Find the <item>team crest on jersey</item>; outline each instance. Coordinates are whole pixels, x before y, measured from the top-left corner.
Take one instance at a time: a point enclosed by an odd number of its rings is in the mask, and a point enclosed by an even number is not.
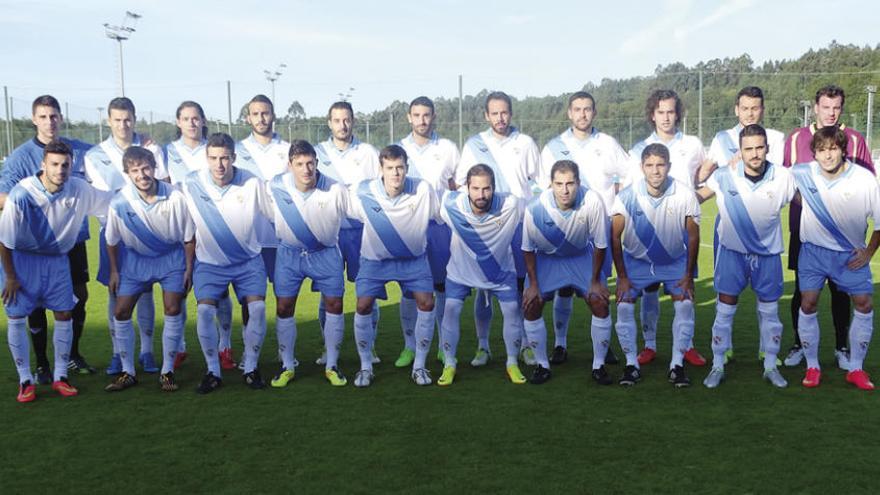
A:
[[[66,208],[72,208],[74,204],[74,198],[66,198],[62,201],[62,205]]]
[[[285,153],[280,152],[278,153],[277,154],[277,158],[280,160],[285,160],[286,158],[284,154]]]
[[[498,227],[504,226],[503,225],[503,220],[499,218],[494,221]]]
[[[415,212],[416,206],[415,204],[411,204],[409,207],[409,209],[412,211],[410,212]]]
[[[601,157],[602,153],[600,149],[596,148],[595,150],[594,148],[594,152],[597,157]]]
[[[316,204],[318,204],[319,208],[324,208],[326,206],[327,202],[325,201],[320,201]]]
[[[521,153],[521,149],[517,147],[514,147],[513,149],[515,154],[518,155]]]
[[[244,199],[243,195],[240,194],[236,196],[236,200],[240,203],[244,203]]]
[[[853,195],[849,192],[843,192],[843,196],[845,200],[849,200],[852,196]]]
[[[435,153],[433,156],[434,160],[436,161],[440,161],[441,159],[441,155],[439,153]]]
[[[767,191],[766,194],[767,198],[770,199],[774,199],[774,193],[771,191]]]
[[[679,150],[679,154],[682,158],[686,155],[686,151],[684,150]]]
[[[672,206],[667,206],[667,214],[671,216],[674,212]]]

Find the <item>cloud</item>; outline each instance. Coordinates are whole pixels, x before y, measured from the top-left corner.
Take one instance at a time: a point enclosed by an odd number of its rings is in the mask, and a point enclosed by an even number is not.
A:
[[[694,0],[665,0],[657,11],[665,13],[657,17],[654,23],[640,29],[633,35],[623,41],[617,50],[623,55],[634,55],[654,49],[663,36],[669,36],[680,26],[684,24],[695,4]]]
[[[752,6],[756,3],[755,0],[731,0],[724,3],[703,18],[676,29],[674,33],[676,40],[683,41],[693,33],[717,23],[735,14]]]

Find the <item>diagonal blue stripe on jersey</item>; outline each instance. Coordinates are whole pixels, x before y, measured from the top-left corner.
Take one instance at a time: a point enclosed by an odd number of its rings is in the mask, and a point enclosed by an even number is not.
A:
[[[553,156],[555,161],[566,160],[573,160],[571,152],[567,146],[561,138],[561,136],[557,136],[550,140],[547,144],[548,149],[550,150]]]
[[[138,215],[124,195],[120,193],[115,196],[111,203],[111,207],[123,222],[126,228],[132,232],[147,248],[154,252],[156,256],[164,255],[176,249],[180,249],[181,243],[168,243],[157,236],[143,221]]]
[[[288,191],[284,187],[283,180],[284,174],[275,177],[270,183],[275,202],[283,218],[298,240],[304,244],[309,251],[316,251],[326,247],[315,236],[308,226],[305,220]]]
[[[445,201],[445,207],[452,223],[453,227],[468,247],[475,253],[477,262],[489,282],[499,283],[504,279],[505,275],[499,263],[492,254],[490,249],[476,231],[474,227],[468,222],[466,216],[458,209],[457,200],[461,194],[458,191],[449,193]]]
[[[476,134],[472,138],[468,140],[467,145],[475,156],[478,162],[481,162],[489,166],[493,171],[495,175],[496,188],[495,191],[505,193],[510,192],[510,188],[498,163],[480,134]]]
[[[763,244],[745,205],[741,195],[738,190],[730,167],[722,167],[715,172],[715,176],[724,197],[724,205],[737,234],[747,251],[751,254],[757,254],[765,256],[770,255],[769,249]]]
[[[187,176],[187,185],[192,193],[191,198],[204,222],[223,253],[231,263],[235,264],[243,262],[253,258],[237,240],[215,204],[202,185],[199,179],[197,171]]]
[[[367,219],[390,254],[396,258],[413,258],[415,256],[403,240],[371,191],[370,186],[374,181],[362,181],[358,187],[358,196],[361,201]],[[404,188],[411,195],[413,190],[412,179],[407,178]]]
[[[529,207],[533,222],[535,226],[541,233],[556,249],[555,254],[562,256],[576,256],[585,254],[588,249],[588,245],[579,248],[570,242],[565,235],[547,209],[538,198]],[[582,188],[578,191],[578,199],[575,204],[580,204],[583,200],[583,196],[586,192],[586,189]]]
[[[633,187],[629,187],[621,192],[619,196],[623,203],[630,217],[636,235],[640,241],[647,249],[647,255],[655,264],[669,264],[675,261],[668,253],[658,237],[654,228],[644,211],[639,204],[637,196]]]
[[[812,177],[811,164],[800,164],[793,167],[794,177],[802,197],[807,203],[821,224],[844,249],[852,251],[855,247],[840,230],[829,211],[827,209],[820,195],[817,187]]]
[[[739,150],[739,146],[734,143],[727,131],[721,131],[716,134],[716,138],[720,140],[719,141],[721,145],[722,151],[724,153],[725,161],[724,165],[726,165]]]
[[[26,188],[20,186],[13,189],[7,201],[14,202],[22,217],[22,224],[27,226],[31,233],[35,244],[31,246],[17,246],[15,248],[43,254],[62,254],[57,239],[45,213]]]

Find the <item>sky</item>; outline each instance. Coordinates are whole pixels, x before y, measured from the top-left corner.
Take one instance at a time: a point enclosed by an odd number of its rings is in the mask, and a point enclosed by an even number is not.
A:
[[[129,40],[123,43],[126,95],[134,100],[140,117],[168,120],[182,100],[199,100],[211,119],[227,119],[227,80],[230,84],[233,114],[256,93],[273,94],[263,72],[287,64],[275,85],[276,114],[284,114],[293,100],[299,101],[309,115],[321,115],[341,95],[348,95],[356,111],[367,112],[384,108],[395,100],[409,101],[419,95],[457,97],[460,74],[465,95],[485,88],[503,90],[516,97],[556,95],[580,89],[588,81],[651,75],[657,66],[678,62],[688,65],[707,60],[749,54],[757,65],[767,60],[794,59],[808,50],[827,46],[832,41],[875,46],[880,2],[855,0],[834,1],[748,0],[709,1],[677,0],[596,2],[583,0],[541,2],[514,0],[360,1],[338,0],[331,2],[297,0],[249,2],[224,0],[156,1],[102,0],[58,1],[0,0],[0,85],[7,86],[16,116],[25,116],[34,97],[49,92],[68,105],[68,120],[97,120],[98,109],[119,93],[118,44],[105,36],[103,24],[122,25],[127,10],[141,15]]]

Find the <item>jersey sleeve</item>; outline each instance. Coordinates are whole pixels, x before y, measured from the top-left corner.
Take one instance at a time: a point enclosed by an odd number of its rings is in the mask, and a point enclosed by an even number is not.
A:
[[[798,132],[797,128],[792,134],[788,136],[785,140],[783,155],[782,165],[786,167],[790,167],[793,165],[792,160],[792,146]]]
[[[616,215],[625,215],[626,211],[625,207],[619,196],[615,196],[611,209],[608,213],[609,217]]]
[[[867,146],[865,139],[859,134],[857,134],[855,149],[853,151],[853,158],[858,164],[875,173],[875,170],[870,151]]]
[[[268,190],[268,183],[265,182],[258,178],[255,179],[257,183],[256,192],[256,200],[259,213],[271,222],[274,222],[273,200]]]
[[[476,164],[476,160],[467,143],[466,143],[461,153],[461,157],[456,168],[455,175],[455,182],[457,186],[463,186],[466,182],[467,174],[469,169]]]
[[[537,252],[537,247],[533,240],[533,221],[531,212],[529,208],[526,208],[524,213],[523,220],[521,250],[527,252]],[[537,196],[535,201],[539,200]]]
[[[685,216],[693,219],[695,223],[699,224],[701,212],[699,203],[697,198],[695,194],[687,194],[685,201]]]
[[[114,246],[122,242],[119,222],[121,221],[113,208],[109,208],[107,214],[107,218],[104,235],[108,246]]]
[[[613,175],[611,178],[613,183],[618,184],[623,184],[627,182],[631,173],[629,163],[629,156],[616,140],[609,136],[611,143],[612,155],[611,159],[612,163],[612,171]]]
[[[538,175],[540,171],[541,161],[539,149],[533,139],[529,137],[528,139],[529,143],[526,150],[526,168],[529,179],[536,180],[540,177]]]
[[[350,218],[355,219],[362,222],[366,221],[361,202],[358,196],[357,189],[359,188],[354,183],[351,188],[348,189],[347,197],[347,209],[346,216]]]
[[[367,167],[369,167],[365,176],[371,179],[375,178],[379,178],[381,175],[380,165],[378,151],[374,147],[370,146],[370,153],[368,153]]]
[[[16,184],[29,175],[24,164],[21,156],[15,156],[23,154],[17,154],[13,152],[0,171],[0,193],[8,194]]]
[[[541,153],[540,158],[539,171],[536,180],[537,186],[543,190],[550,188],[550,172],[555,161],[553,154],[548,145],[545,145]]]
[[[597,248],[607,248],[608,230],[606,210],[605,211],[604,203],[601,198],[597,193],[590,191],[592,194],[590,200],[591,206],[589,210],[589,214],[587,219],[594,246]]]
[[[94,216],[102,220],[106,218],[110,203],[114,196],[115,192],[99,190],[87,184],[83,184],[82,191],[83,202],[87,215]]]
[[[11,194],[9,198],[6,202],[4,207],[0,213],[0,243],[10,249],[14,249],[19,228],[23,223],[24,220],[20,207]]]
[[[716,165],[721,166],[727,165],[720,141],[717,134],[713,139],[710,145],[709,152],[709,157]],[[725,132],[724,130],[719,132]]]
[[[165,180],[169,178],[169,174],[167,168],[163,149],[155,144],[151,144],[146,147],[154,156],[156,163],[155,179],[159,180]]]

